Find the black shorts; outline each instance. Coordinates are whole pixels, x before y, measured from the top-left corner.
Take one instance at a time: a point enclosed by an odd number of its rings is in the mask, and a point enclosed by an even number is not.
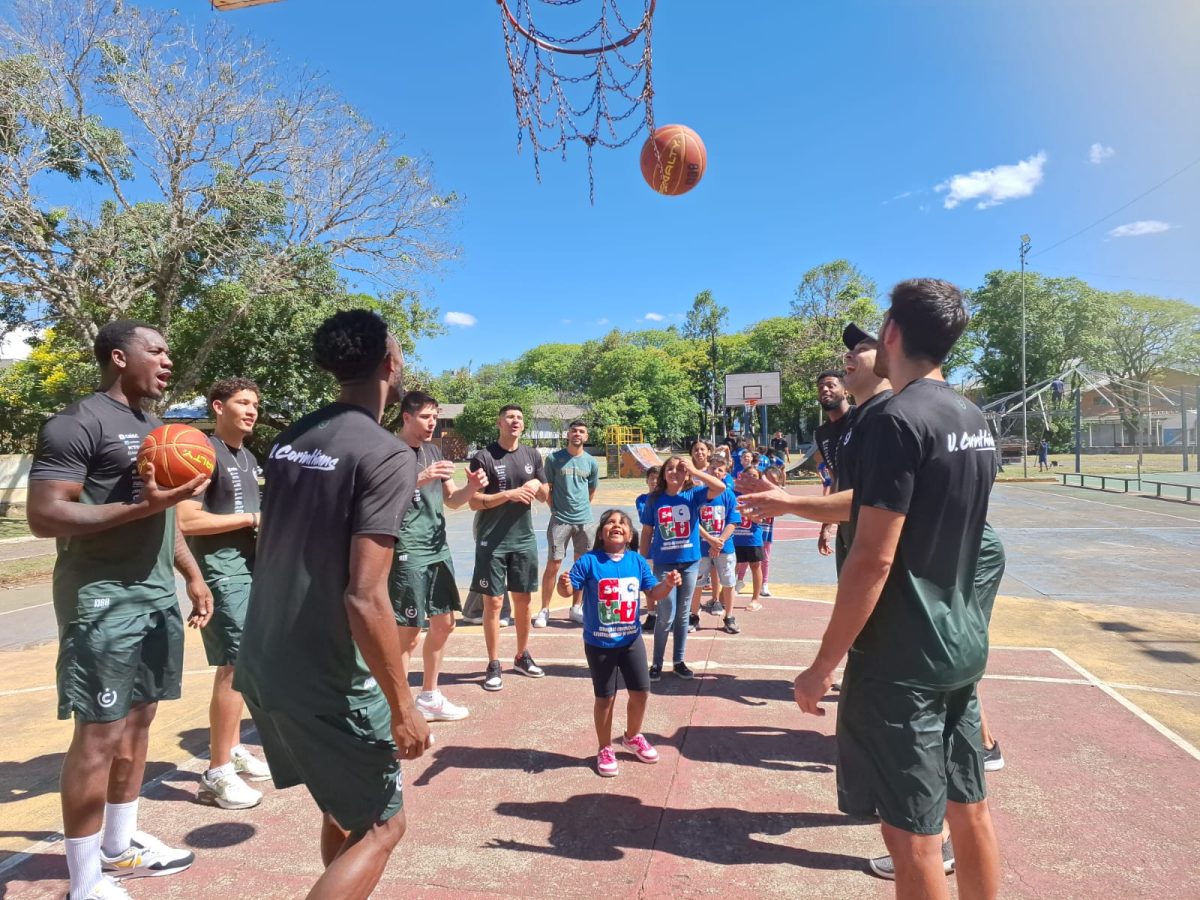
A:
[[[618,688],[618,671],[621,676],[627,690],[648,692],[650,688],[646,651],[643,641],[639,635],[629,646],[618,648],[603,648],[584,643],[584,649],[593,683],[594,695],[598,698],[614,697]]]
[[[741,564],[746,563],[761,562],[764,558],[764,549],[761,545],[757,546],[735,546],[735,554],[737,563]]]

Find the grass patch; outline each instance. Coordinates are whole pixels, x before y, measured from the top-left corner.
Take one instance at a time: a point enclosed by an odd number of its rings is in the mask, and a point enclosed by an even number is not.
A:
[[[0,589],[20,586],[49,580],[53,572],[56,559],[55,553],[31,558],[4,561],[0,562]]]
[[[0,518],[0,539],[30,536],[30,533],[26,519],[23,516],[19,518]]]

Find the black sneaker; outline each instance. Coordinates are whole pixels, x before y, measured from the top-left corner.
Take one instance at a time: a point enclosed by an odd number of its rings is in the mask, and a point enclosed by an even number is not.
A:
[[[514,666],[515,670],[527,676],[535,678],[539,678],[544,676],[544,670],[536,664],[527,650],[514,660]]]
[[[724,619],[724,631],[729,634],[736,634],[740,633],[740,627],[738,626],[734,617],[728,617]]]
[[[658,665],[651,665],[649,669],[649,678],[650,682],[655,683],[660,682],[661,679],[662,667]]]
[[[991,748],[984,748],[983,757],[984,771],[998,771],[1004,768],[1005,763],[998,740],[996,741]]]
[[[488,664],[485,674],[485,678],[483,682],[483,688],[488,691],[497,691],[501,690],[503,686],[502,679],[502,667],[499,660],[491,660]]]
[[[694,672],[687,666],[685,662],[676,662],[673,667],[674,674],[678,677],[685,680],[690,680],[694,678]]]
[[[696,632],[699,628],[700,618],[698,614],[690,614],[688,620],[688,633]]]
[[[656,623],[656,615],[653,611],[646,615],[643,625],[643,630],[650,632],[654,631]]]

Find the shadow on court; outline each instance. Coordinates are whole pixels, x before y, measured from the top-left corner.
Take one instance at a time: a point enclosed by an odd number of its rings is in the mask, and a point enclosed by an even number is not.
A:
[[[630,796],[594,793],[573,796],[564,801],[502,802],[495,806],[496,814],[530,822],[543,822],[551,826],[546,846],[496,837],[484,845],[489,849],[534,853],[586,861],[614,861],[623,859],[628,851],[651,850],[685,859],[725,865],[779,864],[826,870],[862,869],[862,859],[841,853],[816,852],[761,840],[759,836],[784,836],[797,829],[862,824],[841,814],[814,812],[754,812],[728,807],[682,810],[661,808]]]
[[[1193,644],[1198,642],[1193,640],[1163,639],[1152,637],[1130,637],[1130,635],[1153,634],[1149,629],[1123,621],[1104,621],[1096,623],[1097,627],[1104,631],[1121,635],[1134,646],[1137,651],[1159,662],[1190,665],[1200,663],[1200,657],[1186,650],[1166,649],[1161,644]]]

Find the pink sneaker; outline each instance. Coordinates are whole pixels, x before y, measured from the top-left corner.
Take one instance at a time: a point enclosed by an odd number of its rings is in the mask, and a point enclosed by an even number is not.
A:
[[[631,738],[622,737],[621,742],[622,746],[634,752],[641,761],[647,763],[656,763],[659,758],[659,753],[648,741],[643,735],[639,733]]]
[[[608,745],[601,749],[597,756],[597,770],[598,774],[604,777],[615,777],[618,773],[618,766],[615,752],[612,746]]]

